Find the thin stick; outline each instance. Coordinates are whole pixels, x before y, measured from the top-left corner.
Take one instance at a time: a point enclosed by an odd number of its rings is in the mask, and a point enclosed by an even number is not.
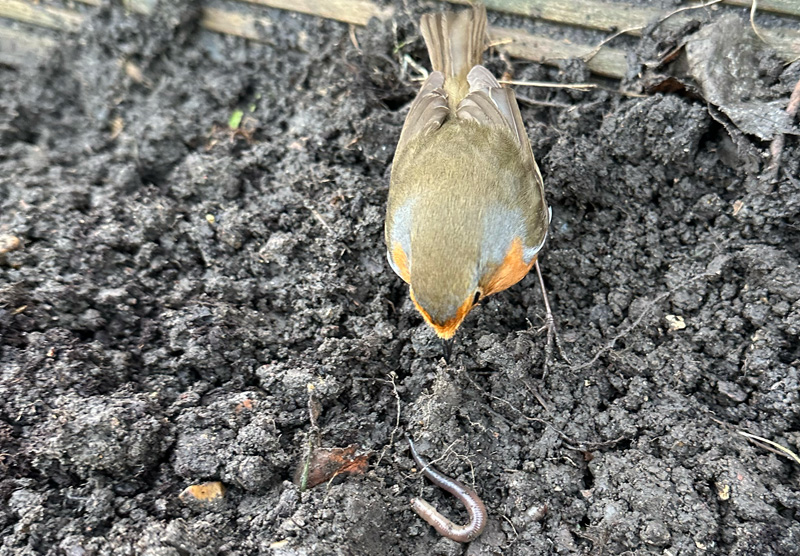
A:
[[[552,413],[550,408],[541,395],[538,390],[532,386],[526,381],[522,380],[523,383],[526,387],[534,396],[547,413],[550,414]]]
[[[491,40],[510,39],[512,42],[499,47],[511,56],[544,64],[553,65],[558,65],[560,60],[578,58],[593,48],[590,44],[567,43],[543,36],[533,35],[521,30],[489,26],[488,33]],[[587,63],[588,69],[596,74],[621,80],[626,74],[628,67],[625,50],[605,47],[594,58]]]
[[[604,346],[596,352],[592,359],[573,368],[572,370],[580,370],[588,367],[592,365],[604,354],[612,350],[618,341],[627,335],[642,322],[647,315],[652,311],[654,307],[680,289],[688,286],[704,278],[708,278],[714,274],[703,273],[694,277],[677,287],[660,294],[652,301],[646,305],[639,316],[629,325],[617,334]]]
[[[521,102],[532,105],[537,106],[541,106],[553,108],[564,109],[573,109],[577,106],[574,105],[563,103],[548,101],[543,101],[532,99],[523,95],[516,94],[516,99]]]
[[[762,42],[766,43],[769,41],[766,41],[759,31],[755,23],[755,16],[758,4],[758,0],[752,0],[752,2],[749,17],[751,27],[754,33]]]
[[[648,25],[640,25],[621,30],[600,42],[589,54],[582,57],[586,63],[599,53],[603,46],[622,34],[631,34],[645,29]],[[721,2],[723,0],[712,0],[709,2],[695,6],[686,6],[675,10],[666,14],[656,21],[653,28],[657,27],[673,16],[684,11],[704,8]],[[752,22],[752,14],[751,19]]]
[[[621,30],[615,33],[603,40],[591,51],[582,57],[584,62],[588,62],[594,58],[600,51],[604,46],[619,36],[624,34],[628,34],[633,32],[642,30],[645,26],[637,26],[626,29]]]
[[[452,452],[457,455],[453,449],[456,443],[461,441],[460,437],[451,443],[438,458],[434,459],[429,459],[427,463],[423,468],[418,470],[420,473],[426,470],[430,467],[442,461]]]
[[[764,443],[776,449],[774,450],[769,450],[780,455],[783,455],[793,460],[800,465],[800,456],[787,448],[773,441],[742,431],[736,430],[737,433],[752,441],[757,441],[756,444],[760,443]]]
[[[499,83],[506,85],[525,86],[529,87],[552,88],[574,89],[581,90],[586,90],[596,88],[599,86],[593,83],[585,83],[569,84],[535,81],[500,80]]]
[[[465,376],[470,385],[483,394],[487,398],[504,404],[528,422],[534,422],[552,429],[565,443],[565,447],[577,451],[591,451],[616,444],[627,438],[625,435],[621,436],[612,440],[602,441],[593,441],[573,439],[557,427],[551,422],[544,419],[529,416],[523,411],[507,400],[491,393],[479,385],[466,372]],[[505,415],[499,412],[493,411],[495,416],[504,419],[507,424],[512,428],[522,428],[514,421]]]
[[[390,434],[389,443],[388,445],[384,446],[376,463],[376,466],[380,464],[385,454],[386,450],[394,445],[395,433],[400,429],[401,405],[401,400],[397,389],[396,380],[397,374],[393,371],[389,373],[390,380],[378,379],[387,383],[391,383],[393,389],[393,393],[396,401],[396,418],[394,427]]]
[[[770,145],[771,160],[766,173],[767,180],[773,180],[777,178],[780,167],[782,153],[785,143],[785,137],[783,133],[779,133],[773,140]],[[800,105],[800,81],[799,79],[794,88],[787,106],[786,111],[789,118],[790,125],[796,116]]]

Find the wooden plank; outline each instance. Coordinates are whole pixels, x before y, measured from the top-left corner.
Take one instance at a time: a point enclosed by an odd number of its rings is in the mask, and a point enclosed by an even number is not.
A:
[[[50,50],[59,43],[53,38],[32,35],[23,31],[0,27],[0,64],[18,67],[34,64],[45,57]]]
[[[768,12],[785,15],[800,17],[800,2],[797,0],[758,0],[757,11]],[[733,6],[751,8],[752,4],[752,0],[723,0],[724,4]]]
[[[800,58],[800,33],[784,28],[768,28],[757,26],[758,32],[763,38],[767,45],[775,50],[779,56],[788,62],[790,62]]]
[[[645,25],[673,11],[607,0],[482,0],[487,9],[542,19],[559,23],[609,31]],[[757,11],[800,17],[800,0],[758,0]],[[753,0],[724,0],[720,3],[733,6],[750,8]],[[452,3],[471,4],[470,0],[445,0]],[[701,6],[705,2],[686,3],[684,7]],[[672,17],[686,18],[689,11]],[[678,24],[664,22],[669,26]]]
[[[260,6],[276,8],[363,26],[373,17],[383,20],[391,18],[394,12],[391,7],[381,7],[368,0],[238,0],[245,3]],[[263,24],[271,20],[229,10],[214,8],[204,8],[201,25],[210,30],[234,35],[256,40],[264,40],[257,26],[257,22]],[[28,2],[17,0],[1,0],[0,5],[0,15],[40,26],[76,31],[82,21],[82,16],[76,12],[48,8],[46,11],[56,11],[68,18],[72,18],[75,24],[70,26],[58,26],[59,21],[54,17],[37,16],[41,8],[36,6],[33,14],[28,13],[33,6]],[[125,8],[133,12],[148,15],[154,8],[156,0],[124,0]],[[97,7],[101,0],[76,0],[80,3]],[[7,15],[1,10],[7,4],[11,6]]]
[[[567,43],[543,37],[532,36],[524,31],[495,28],[490,28],[489,32],[491,40],[510,43],[497,46],[515,57],[550,64],[556,64],[561,60],[585,55],[593,50],[594,46]],[[265,33],[274,25],[270,19],[249,14],[213,8],[205,8],[202,13],[201,26],[211,31],[233,35],[256,41],[267,42],[270,37]],[[620,79],[625,73],[627,67],[624,51],[605,47],[587,64],[589,69],[597,74]],[[336,15],[335,19],[351,23],[362,20],[366,22],[369,18],[362,14],[359,20],[354,16],[352,10],[355,5],[363,7],[369,3],[362,0],[334,0],[342,6],[342,2],[347,4],[345,11]],[[80,13],[63,10],[59,15],[64,16],[63,20],[70,22],[64,30],[77,31],[83,18]],[[40,21],[46,26],[58,25],[62,20],[54,19],[39,19],[28,17],[27,22],[35,24]],[[286,5],[286,0],[245,0],[251,3],[266,3]],[[314,15],[321,17],[331,9],[330,4],[316,8]],[[144,9],[148,0],[129,0],[129,2],[141,1],[137,9]],[[87,4],[97,0],[80,0]],[[365,9],[371,16],[378,12],[370,12]],[[307,1],[310,7],[313,2]],[[301,2],[308,0],[295,0]]]
[[[132,12],[141,14],[148,15],[156,8],[157,0],[123,0],[123,4],[127,10]]]
[[[619,25],[618,17],[626,13],[630,18],[623,23],[643,22],[644,18],[661,17],[661,11],[648,8],[637,8],[619,3],[614,4],[618,8],[610,9],[609,4],[594,0],[584,0],[579,16],[561,0],[486,0],[487,5],[526,11],[523,15],[534,15],[537,6],[550,6],[547,11],[539,13],[554,17],[568,12],[574,25],[600,14],[594,25]],[[523,31],[492,27],[489,32],[493,41],[506,43],[498,46],[512,56],[537,62],[556,65],[559,60],[582,57],[593,51],[594,46],[570,43],[539,36],[533,36]],[[379,7],[367,0],[330,0],[326,2],[311,0],[242,0],[246,3],[297,11],[320,17],[325,17],[363,26],[371,17],[391,17],[392,10]],[[214,8],[204,8],[200,25],[209,30],[264,42],[269,39],[265,32],[274,24],[269,18]],[[31,4],[18,0],[3,0],[0,4],[0,15],[35,25],[76,32],[83,20],[83,15],[72,11]],[[604,47],[586,64],[591,71],[603,76],[621,79],[627,71],[626,55],[623,50]],[[797,57],[800,52],[800,35],[796,30],[759,28],[760,32],[783,57],[789,59]],[[153,6],[153,0],[125,0],[130,10],[142,13]],[[100,0],[78,0],[89,5]],[[608,13],[601,13],[600,6]]]
[[[68,32],[78,32],[85,16],[77,12],[66,10],[45,9],[41,6],[36,6],[17,0],[1,0],[0,5],[0,16],[37,26],[56,29]],[[207,8],[203,10],[200,23],[202,27],[215,32],[234,35],[254,40],[264,40],[263,34],[260,29],[271,26],[271,20],[234,12],[211,8]],[[133,12],[146,15],[148,7],[153,5],[152,0],[126,0],[126,6]],[[77,0],[88,5],[99,5],[100,0]]]
[[[636,27],[643,27],[667,12],[658,8],[634,6],[624,3],[599,0],[544,0],[484,0],[487,9],[568,25],[584,27],[609,32]],[[470,0],[448,0],[456,3],[470,5]],[[629,33],[636,35],[636,30]]]
[[[149,15],[155,7],[157,0],[123,0],[122,3],[127,11],[144,15]],[[100,7],[102,3],[102,0],[74,0],[83,4],[90,5],[94,7]]]
[[[84,20],[84,16],[74,11],[42,5],[35,5],[29,1],[13,0],[2,0],[0,4],[0,17],[3,17],[32,25],[71,32],[77,31]]]
[[[490,9],[522,16],[541,19],[564,25],[579,26],[611,33],[621,30],[632,36],[641,36],[643,30],[647,25],[664,17],[674,11],[648,7],[641,7],[619,2],[610,2],[606,0],[581,0],[579,4],[572,0],[484,0],[485,5]],[[791,61],[800,56],[800,31],[794,28],[784,27],[767,28],[759,26],[759,32],[784,60]],[[774,9],[781,9],[783,14],[800,15],[800,0],[792,0],[788,2],[781,0],[759,0],[758,9],[768,6]],[[664,28],[677,28],[689,19],[694,10],[678,12],[661,23]],[[459,4],[470,4],[470,0],[448,0]],[[731,3],[738,0],[726,0],[726,3]],[[748,5],[752,0],[746,0]]]
[[[503,50],[513,57],[556,66],[560,60],[582,57],[592,52],[595,47],[591,45],[569,43],[540,36],[535,36],[521,30],[515,30],[490,26],[488,31],[490,38],[493,42],[499,42],[497,48]],[[588,68],[596,74],[622,80],[627,70],[626,54],[624,50],[604,47],[587,63]]]
[[[269,19],[235,12],[230,12],[213,8],[203,8],[200,25],[205,29],[219,33],[232,35],[256,41],[265,42],[268,38],[264,31],[270,29],[274,23]]]
[[[293,11],[361,26],[365,26],[371,17],[375,17],[383,21],[392,17],[394,10],[390,7],[381,7],[368,0],[241,0],[247,3]]]

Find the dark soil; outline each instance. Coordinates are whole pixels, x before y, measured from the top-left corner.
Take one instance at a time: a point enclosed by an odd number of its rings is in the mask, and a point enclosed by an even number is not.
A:
[[[763,555],[800,553],[800,465],[746,441],[740,429],[800,452],[800,200],[798,139],[788,136],[778,180],[763,180],[769,144],[725,129],[700,98],[678,94],[631,98],[607,91],[524,91],[525,96],[570,104],[571,109],[523,105],[523,113],[555,215],[541,261],[565,352],[544,372],[543,305],[535,276],[485,302],[461,328],[450,366],[386,262],[381,228],[391,159],[409,103],[418,87],[401,63],[404,53],[427,64],[415,22],[423,8],[397,9],[396,20],[356,30],[357,48],[344,24],[274,10],[272,43],[261,45],[200,31],[193,2],[165,2],[150,19],[105,7],[41,68],[0,70],[0,234],[19,238],[22,247],[0,255],[0,469],[0,555],[111,555],[544,554]],[[444,472],[476,487],[491,514],[486,532],[469,546],[443,539],[409,509],[409,498],[421,494],[458,522],[467,519],[456,501],[413,472],[404,433]],[[290,481],[311,447],[351,446],[371,454],[366,474],[343,475],[304,492]],[[516,61],[516,78],[573,81],[587,78],[579,63],[557,69]],[[800,76],[797,63],[761,76],[773,99],[786,98]],[[184,487],[219,480],[228,488],[223,500],[189,504],[178,498]],[[230,133],[227,121],[237,108],[246,113],[239,133]],[[490,67],[501,72],[504,64],[490,52]]]

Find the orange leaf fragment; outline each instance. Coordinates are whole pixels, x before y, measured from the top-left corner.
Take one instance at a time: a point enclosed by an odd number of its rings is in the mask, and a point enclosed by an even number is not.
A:
[[[179,495],[179,499],[184,502],[194,501],[205,502],[210,502],[222,498],[225,494],[225,487],[220,481],[215,481],[192,485],[183,490]]]
[[[309,459],[298,466],[294,479],[295,484],[303,488],[311,488],[319,484],[327,482],[339,474],[363,474],[367,471],[369,454],[356,454],[358,446],[354,444],[344,448],[317,448],[313,450]]]

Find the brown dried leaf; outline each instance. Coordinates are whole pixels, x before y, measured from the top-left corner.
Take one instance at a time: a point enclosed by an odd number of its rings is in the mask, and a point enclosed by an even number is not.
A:
[[[354,444],[344,448],[318,448],[313,450],[309,459],[300,464],[295,472],[294,483],[303,488],[311,488],[322,483],[327,482],[339,474],[362,474],[367,471],[369,454],[356,454],[358,446]]]

